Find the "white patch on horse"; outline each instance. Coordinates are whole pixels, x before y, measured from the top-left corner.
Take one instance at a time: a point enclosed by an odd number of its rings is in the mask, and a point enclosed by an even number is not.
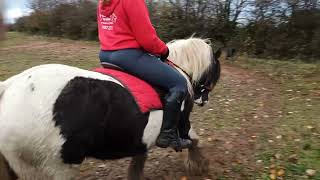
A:
[[[147,145],[147,148],[149,148],[154,145],[157,138],[160,133],[161,128],[163,119],[163,111],[161,110],[157,110],[155,111],[151,111],[149,117],[147,125],[144,130],[143,139],[142,137],[142,142]]]
[[[36,178],[34,173],[29,173],[36,171],[43,172],[49,176],[60,177],[65,177],[61,179],[71,179],[78,170],[75,168],[63,163],[60,152],[65,139],[60,135],[60,128],[56,127],[53,118],[53,110],[54,104],[63,89],[69,81],[76,77],[83,77],[114,82],[121,85],[116,79],[102,74],[73,67],[64,65],[51,64],[49,65],[43,65],[32,68],[13,77],[4,82],[0,82],[0,94],[2,93],[0,104],[0,147],[1,151],[8,161],[16,173],[24,179],[31,179]],[[35,91],[31,92],[34,87]]]
[[[199,137],[194,130],[193,127],[191,127],[188,134],[191,139],[194,140],[198,140],[199,138]]]
[[[202,98],[201,96],[200,98],[199,98],[195,100],[194,99],[194,103],[198,104],[202,104],[203,103]]]
[[[181,108],[181,112],[184,111],[185,105],[185,99],[182,103]]]

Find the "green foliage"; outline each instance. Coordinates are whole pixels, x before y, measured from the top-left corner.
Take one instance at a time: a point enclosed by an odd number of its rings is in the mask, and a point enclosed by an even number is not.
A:
[[[268,57],[282,59],[286,58],[289,59],[295,58],[302,59],[307,59],[311,60],[320,58],[319,54],[320,42],[320,10],[316,9],[311,10],[305,9],[307,10],[298,10],[293,13],[288,19],[288,20],[278,24],[270,19],[264,20],[259,21],[251,23],[246,27],[247,31],[245,35],[251,39],[251,43],[245,45],[250,54],[254,55],[258,57]]]
[[[65,37],[72,39],[82,39],[97,40],[97,34],[96,11],[96,3],[86,0],[80,0],[72,3],[66,2],[57,2],[53,8],[46,8],[42,9],[37,7],[32,14],[18,19],[13,28],[14,30],[22,32],[27,32],[37,34],[45,34],[51,36]]]

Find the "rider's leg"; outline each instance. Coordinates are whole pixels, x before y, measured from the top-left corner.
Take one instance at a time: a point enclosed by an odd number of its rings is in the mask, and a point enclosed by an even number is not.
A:
[[[126,71],[152,84],[163,88],[168,91],[168,93],[165,99],[163,124],[161,132],[157,140],[157,145],[164,148],[169,146],[177,150],[189,147],[191,144],[191,140],[184,140],[179,138],[177,130],[177,126],[180,114],[181,114],[181,106],[188,92],[187,80],[175,69],[159,60],[157,57],[150,55],[138,49],[127,49],[111,52],[106,52],[102,51],[100,54],[100,59],[102,62],[106,62],[114,64],[121,67]]]

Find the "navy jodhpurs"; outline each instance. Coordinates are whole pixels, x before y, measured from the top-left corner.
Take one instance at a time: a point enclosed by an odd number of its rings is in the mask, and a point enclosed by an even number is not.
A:
[[[119,66],[127,72],[140,78],[153,85],[158,86],[162,88],[170,93],[183,93],[185,98],[188,91],[187,81],[178,71],[167,64],[163,62],[157,57],[149,54],[139,49],[122,49],[124,50],[109,51],[105,51],[101,50],[99,56],[101,62],[105,62],[113,64]]]

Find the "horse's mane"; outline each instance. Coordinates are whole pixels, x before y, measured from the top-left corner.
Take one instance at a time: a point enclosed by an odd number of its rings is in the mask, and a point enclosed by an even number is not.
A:
[[[212,63],[213,54],[211,45],[211,41],[209,39],[205,39],[190,37],[192,38],[177,40],[173,40],[167,44],[170,51],[169,59],[176,64],[185,71],[193,79],[191,83],[195,83],[199,81],[204,72],[208,71],[208,70]]]
[[[191,96],[193,96],[193,91],[192,84],[198,82],[203,74],[204,73],[209,70],[209,69],[212,64],[213,52],[212,53],[211,41],[208,39],[204,39],[191,37],[191,38],[186,39],[174,40],[168,43],[167,45],[170,51],[169,59],[176,64],[181,68],[192,78],[192,82],[188,81],[188,90]],[[185,76],[186,80],[189,78]],[[180,72],[182,71],[178,69]]]

